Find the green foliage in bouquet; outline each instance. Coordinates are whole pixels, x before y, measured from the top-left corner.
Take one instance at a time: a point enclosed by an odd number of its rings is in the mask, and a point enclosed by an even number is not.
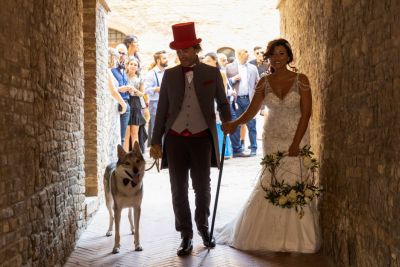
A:
[[[319,165],[316,159],[311,156],[315,153],[310,150],[310,146],[305,146],[300,150],[299,157],[300,163],[307,169],[307,173],[302,173],[300,168],[300,173],[298,175],[301,179],[295,185],[291,185],[283,181],[279,182],[276,177],[277,172],[280,166],[281,159],[287,156],[287,153],[281,152],[279,151],[275,153],[266,155],[262,160],[261,163],[271,174],[271,181],[269,187],[264,187],[261,182],[261,185],[266,194],[265,198],[273,204],[282,208],[294,208],[301,218],[303,217],[304,213],[303,207],[310,204],[313,199],[320,197],[323,190],[323,188],[317,185],[315,179],[315,175],[318,169]]]

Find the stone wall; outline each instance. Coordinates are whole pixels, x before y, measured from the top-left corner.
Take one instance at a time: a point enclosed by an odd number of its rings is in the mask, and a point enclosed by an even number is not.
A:
[[[103,176],[106,166],[112,162],[117,162],[117,146],[120,142],[120,118],[118,110],[118,105],[117,101],[113,99],[109,90],[108,89],[107,70],[108,72],[108,33],[106,23],[106,19],[107,11],[106,6],[98,5],[97,11],[96,36],[96,63],[97,107],[97,161],[98,195],[101,199],[104,193],[103,182]]]
[[[17,0],[13,1],[2,1],[0,15],[0,149],[0,266],[50,266],[61,265],[72,250],[76,240],[85,224],[83,219],[84,183],[84,171],[83,100],[84,96],[83,85],[82,5],[82,0],[60,1],[38,1]]]
[[[400,2],[393,0],[381,1],[365,0],[319,1],[283,0],[280,4],[282,34],[292,43],[297,67],[309,76],[313,88],[314,104],[312,123],[312,131],[313,145],[321,161],[321,179],[326,191],[320,207],[323,242],[323,252],[331,256],[339,266],[400,266],[400,141],[400,104],[400,76],[399,61],[400,30],[399,26]]]
[[[106,15],[109,10],[107,4],[103,1],[89,0],[84,2],[84,15],[83,19],[84,23],[85,79],[85,162],[86,184],[86,195],[103,197],[103,176],[105,168],[109,163],[116,160],[117,150],[116,146],[120,142],[119,127],[119,115],[117,107],[117,102],[112,98],[107,86],[108,50],[108,40],[106,21]]]
[[[96,38],[96,5],[97,0],[88,0],[83,2],[83,27],[84,59],[84,84],[85,88],[84,109],[84,118],[85,154],[86,196],[96,196],[98,192],[98,181],[97,176],[98,172],[97,167],[97,118],[97,65]]]

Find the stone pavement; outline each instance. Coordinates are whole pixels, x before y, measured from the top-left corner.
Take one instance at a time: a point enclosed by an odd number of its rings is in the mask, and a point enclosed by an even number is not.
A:
[[[174,220],[167,169],[158,174],[154,168],[144,176],[144,197],[142,205],[142,213],[140,227],[141,241],[143,252],[135,252],[133,246],[133,237],[130,233],[127,217],[127,210],[123,211],[121,222],[121,252],[115,255],[111,253],[114,242],[114,237],[105,237],[108,223],[108,213],[105,205],[101,205],[99,210],[78,242],[76,248],[66,263],[65,267],[80,266],[149,266],[153,267],[170,266],[238,266],[297,267],[303,266],[312,267],[319,267],[332,266],[327,259],[318,254],[313,255],[286,253],[252,253],[240,251],[227,246],[220,245],[209,251],[202,245],[201,238],[195,233],[194,238],[194,248],[191,256],[183,257],[176,256],[176,249],[180,242],[180,238],[174,227]],[[257,181],[262,150],[260,148],[257,157],[229,159],[225,161],[215,226],[219,227],[232,220],[248,197],[252,188]],[[211,213],[213,209],[215,192],[218,178],[218,170],[213,168],[211,173],[212,185],[212,196]],[[193,215],[194,203],[194,193],[190,187],[190,199]],[[151,160],[147,159],[149,165]]]

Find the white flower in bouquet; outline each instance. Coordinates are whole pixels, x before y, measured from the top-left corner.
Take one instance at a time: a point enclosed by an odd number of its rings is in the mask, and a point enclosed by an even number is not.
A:
[[[305,196],[311,198],[315,197],[314,196],[314,192],[310,189],[306,189],[304,193]]]
[[[289,192],[288,197],[289,201],[294,202],[297,200],[297,192],[293,189]]]
[[[312,158],[308,156],[304,156],[303,159],[303,165],[308,169],[310,169],[313,165]]]
[[[282,196],[279,197],[278,200],[279,205],[283,206],[284,205],[287,203],[287,198],[286,197],[282,195]]]
[[[263,171],[268,170],[270,174],[269,181],[269,186],[265,185],[263,177],[260,180],[260,185],[266,193],[265,198],[273,204],[282,208],[294,208],[301,219],[304,214],[303,206],[310,205],[314,198],[319,198],[323,190],[322,186],[315,184],[314,175],[318,170],[318,160],[312,157],[314,153],[310,150],[310,146],[305,145],[300,151],[299,156],[299,160],[301,160],[304,167],[308,169],[307,177],[304,178],[300,167],[300,174],[293,173],[301,178],[299,182],[298,179],[279,182],[276,177],[280,168],[284,170],[285,164],[282,160],[288,156],[287,153],[278,151],[274,153],[265,156],[261,161],[261,165],[264,165]],[[311,173],[312,179],[310,182],[309,177]]]

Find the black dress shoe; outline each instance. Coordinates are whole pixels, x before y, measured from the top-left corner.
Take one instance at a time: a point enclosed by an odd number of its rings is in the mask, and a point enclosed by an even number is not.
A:
[[[181,244],[177,250],[177,255],[180,256],[184,256],[190,254],[193,248],[192,238],[182,238]]]
[[[209,231],[205,230],[206,231],[200,231],[198,232],[199,234],[202,238],[204,246],[213,248],[214,247],[216,246],[215,238],[213,236],[210,241],[210,238],[209,240],[210,235]]]

